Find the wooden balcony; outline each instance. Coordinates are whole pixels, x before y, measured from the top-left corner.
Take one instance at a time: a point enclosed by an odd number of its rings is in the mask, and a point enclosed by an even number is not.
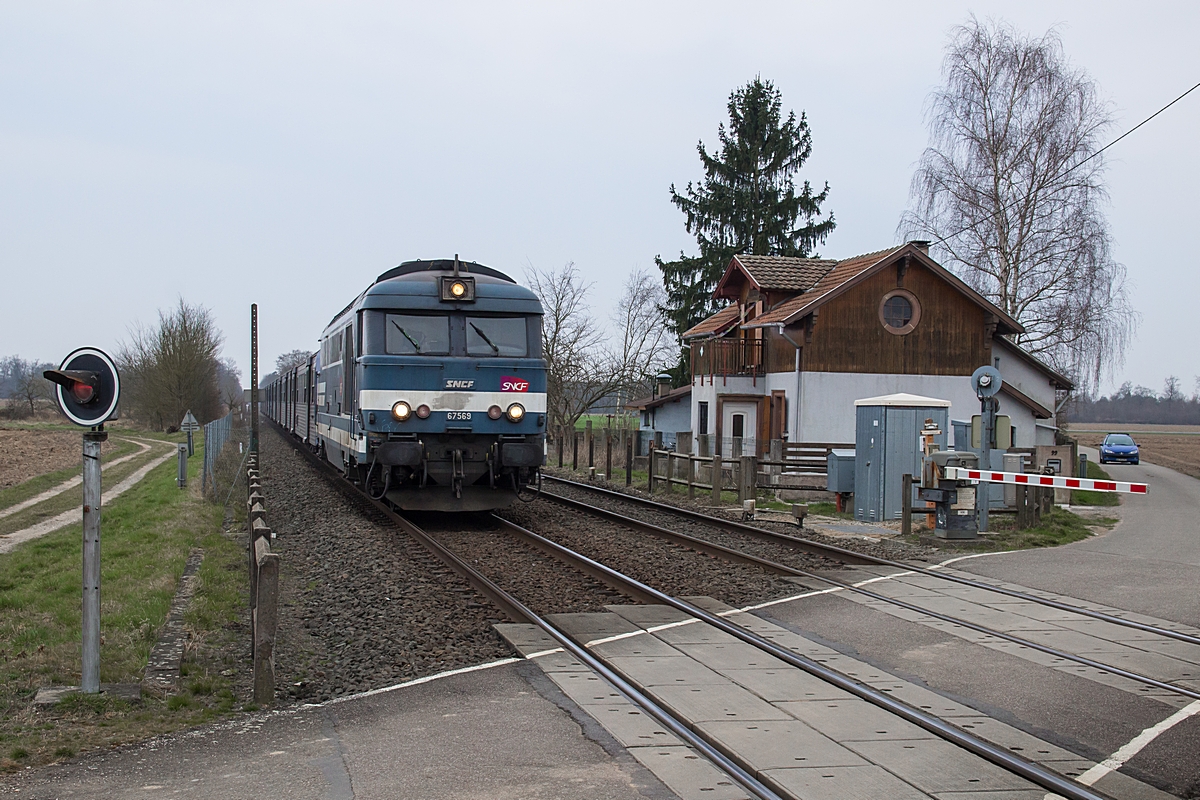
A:
[[[794,372],[797,350],[786,340],[773,331],[767,331],[763,338],[722,338],[694,341],[691,348],[691,363],[693,376],[718,376],[729,377],[740,376],[756,378],[768,373]]]

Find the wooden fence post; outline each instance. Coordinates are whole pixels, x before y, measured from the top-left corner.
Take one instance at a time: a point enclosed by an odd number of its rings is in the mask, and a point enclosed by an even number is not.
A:
[[[910,535],[912,531],[912,496],[913,476],[907,473],[902,475],[902,515],[901,519],[902,525],[902,535]]]
[[[656,448],[651,443],[648,459],[648,493],[654,494],[655,471],[657,452]]]
[[[588,457],[588,467],[591,468],[595,466],[594,461],[594,441],[592,420],[588,419],[585,424],[585,433],[587,445]]]
[[[557,446],[558,466],[561,469],[564,463],[564,437],[565,433],[561,425],[558,428]]]
[[[572,453],[572,471],[577,471],[578,467],[578,450],[579,438],[578,431],[572,428],[572,438],[573,442]]]
[[[689,454],[686,458],[687,468],[687,476],[688,496],[689,500],[695,500],[695,483],[696,459]]]
[[[613,442],[613,437],[610,429],[606,435],[606,462],[605,477],[606,481],[612,481],[612,464]]]

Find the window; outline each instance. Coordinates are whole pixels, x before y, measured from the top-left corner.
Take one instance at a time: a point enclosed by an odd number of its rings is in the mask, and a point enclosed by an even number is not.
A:
[[[698,415],[697,435],[708,435],[708,414],[709,410],[707,401],[698,401]]]
[[[732,414],[732,438],[742,438],[744,434],[744,427],[745,415],[741,414]]]
[[[920,305],[916,297],[910,292],[901,289],[897,289],[885,294],[879,308],[879,316],[882,323],[889,332],[900,335],[909,333],[915,328],[920,319]]]
[[[400,355],[447,355],[450,351],[450,333],[449,318],[445,316],[432,316],[388,314],[386,318],[385,348],[387,354]]]
[[[528,355],[528,343],[525,317],[466,317],[466,332],[467,354],[471,356],[491,356],[524,357]]]

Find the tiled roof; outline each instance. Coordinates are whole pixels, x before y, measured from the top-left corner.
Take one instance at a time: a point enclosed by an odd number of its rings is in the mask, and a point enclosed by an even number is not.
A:
[[[734,257],[759,288],[770,290],[804,291],[810,288],[824,275],[838,263],[836,260],[777,256],[766,256],[739,254]]]
[[[625,405],[625,408],[632,410],[644,410],[660,406],[672,401],[679,400],[690,395],[693,387],[689,384],[684,386],[670,390],[667,394],[659,396],[649,396],[632,400]]]
[[[832,291],[840,287],[903,247],[899,246],[834,262],[836,266],[826,272],[811,289],[782,303],[754,320],[751,324],[756,327],[786,322],[799,313]]]
[[[719,335],[737,323],[740,318],[737,304],[731,304],[698,324],[684,333],[681,338],[686,339],[709,335]]]

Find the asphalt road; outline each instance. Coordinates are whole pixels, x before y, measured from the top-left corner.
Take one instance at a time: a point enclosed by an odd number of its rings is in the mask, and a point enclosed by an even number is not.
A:
[[[979,574],[1059,593],[1194,626],[1200,625],[1200,481],[1169,469],[1144,462],[1140,465],[1105,465],[1105,469],[1115,480],[1148,483],[1149,495],[1124,495],[1119,511],[1121,521],[1112,531],[1088,540],[1051,550],[1027,551],[960,562],[958,568]]]

